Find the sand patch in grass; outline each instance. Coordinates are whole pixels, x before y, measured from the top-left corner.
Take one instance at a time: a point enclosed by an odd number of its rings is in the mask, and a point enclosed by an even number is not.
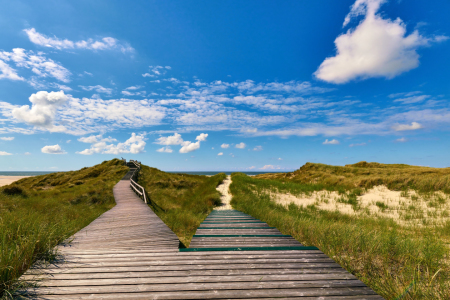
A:
[[[23,178],[32,177],[30,176],[0,176],[0,187],[3,186],[8,185]]]
[[[376,217],[390,218],[403,225],[442,225],[447,221],[450,214],[450,197],[442,192],[428,193],[421,194],[414,191],[395,191],[389,190],[386,186],[380,185],[364,191],[360,196],[356,196],[356,201],[350,203],[346,197],[350,194],[340,194],[334,191],[315,191],[309,194],[293,195],[289,193],[282,193],[268,192],[273,200],[280,204],[287,206],[291,203],[301,206],[331,211],[338,211],[345,214],[354,215],[368,215]]]

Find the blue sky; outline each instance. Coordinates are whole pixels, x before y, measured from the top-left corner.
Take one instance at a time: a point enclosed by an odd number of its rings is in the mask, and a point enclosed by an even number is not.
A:
[[[48,1],[0,1],[0,170],[73,170],[116,157],[139,160],[148,165],[169,171],[216,171],[223,170],[282,171],[293,170],[308,162],[344,165],[363,160],[449,168],[450,24],[448,20],[449,2],[361,0],[353,1],[134,1]]]

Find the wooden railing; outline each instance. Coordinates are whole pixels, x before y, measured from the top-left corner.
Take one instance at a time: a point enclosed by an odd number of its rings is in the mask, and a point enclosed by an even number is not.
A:
[[[143,199],[145,203],[147,203],[147,199],[145,191],[145,189],[140,185],[136,182],[138,180],[138,176],[141,166],[140,168],[141,163],[137,161],[133,160],[130,160],[130,162],[134,164],[136,167],[136,168],[132,175],[130,179],[130,187]]]

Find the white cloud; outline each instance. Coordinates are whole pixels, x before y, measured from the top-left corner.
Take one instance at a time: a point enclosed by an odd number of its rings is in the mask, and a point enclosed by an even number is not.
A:
[[[158,152],[172,153],[174,151],[168,146],[164,147],[161,148],[156,150]]]
[[[81,140],[88,143],[92,143],[91,148],[76,153],[85,155],[100,154],[119,154],[128,153],[137,154],[143,152],[146,144],[144,134],[138,135],[132,133],[131,137],[123,143],[113,144],[107,144],[108,142],[115,141],[115,139],[109,138],[102,139],[100,134],[100,136],[92,136]]]
[[[171,68],[170,66],[162,67],[164,66],[149,66],[150,70],[150,72],[148,73],[142,74],[143,77],[156,77],[162,75],[164,75],[167,71],[168,70],[172,69]],[[159,83],[159,80],[158,81]]]
[[[420,124],[416,122],[412,122],[411,125],[405,124],[397,124],[393,126],[392,125],[392,129],[396,131],[400,131],[415,130],[423,128],[424,127]]]
[[[263,149],[263,147],[261,146],[257,146],[253,148],[253,151],[262,151]]]
[[[41,150],[42,153],[51,154],[66,154],[66,152],[62,150],[58,143],[55,145],[44,146]]]
[[[182,139],[180,134],[176,133],[175,132],[173,136],[163,137],[158,138],[155,143],[157,144],[164,145],[180,145],[183,143],[183,139]]]
[[[228,147],[231,145],[228,144],[223,143],[220,147],[224,149],[230,148]]]
[[[12,52],[0,51],[0,63],[0,71],[2,71],[0,78],[7,78],[17,80],[23,80],[23,78],[18,76],[13,69],[7,67],[5,61],[13,61],[17,67],[29,69],[35,74],[40,77],[52,77],[63,82],[70,82],[69,78],[71,74],[68,70],[61,65],[51,59],[44,57],[42,52],[37,53],[20,48],[14,48]]]
[[[60,50],[65,49],[77,49],[100,50],[118,50],[122,52],[133,52],[134,50],[131,46],[126,43],[120,43],[117,39],[110,37],[105,37],[100,40],[95,40],[91,39],[76,41],[78,42],[71,41],[67,39],[60,39],[56,37],[49,37],[36,31],[34,27],[29,29],[25,29],[24,31],[28,36],[31,42],[38,45],[42,46],[56,49]]]
[[[196,140],[201,142],[202,141],[206,141],[206,139],[208,136],[208,134],[202,133],[200,135],[196,137]]]
[[[221,152],[216,155],[221,156],[223,155],[223,152]]]
[[[327,145],[327,144],[336,145],[341,143],[337,140],[335,139],[329,141],[327,138],[322,144]]]
[[[277,160],[284,160],[282,158],[278,158]]]
[[[68,98],[63,91],[57,92],[52,92],[40,91],[35,94],[33,94],[28,98],[32,104],[31,110],[28,104],[12,110],[12,114],[16,119],[32,125],[42,127],[54,132],[65,131],[65,126],[58,126],[54,125],[54,121],[57,109],[65,103],[68,99]]]
[[[20,80],[23,81],[24,79],[24,78],[18,75],[16,70],[15,70],[12,68],[7,64],[4,61],[0,60],[0,70],[1,74],[0,75],[0,79]]]
[[[66,143],[70,143],[72,141],[70,140],[66,140]]]
[[[188,153],[196,150],[200,148],[200,142],[206,141],[208,134],[202,133],[196,137],[197,142],[193,143],[189,141],[185,141],[181,144],[182,146],[182,148],[178,151],[181,153]]]
[[[25,152],[24,155],[31,155],[31,153],[29,152]]]
[[[90,86],[82,86],[80,85],[81,88],[86,91],[91,91],[93,90],[98,93],[102,93],[110,95],[112,94],[113,90],[112,88],[106,88],[100,85]]]
[[[357,0],[353,5],[350,12],[345,19],[344,26],[359,15],[365,15],[364,20],[354,29],[350,29],[344,34],[337,37],[335,41],[337,52],[336,56],[325,59],[314,74],[318,78],[325,81],[338,84],[345,83],[353,79],[359,78],[364,79],[374,77],[384,77],[389,79],[419,66],[419,56],[416,51],[418,47],[428,45],[432,42],[438,42],[446,39],[446,37],[425,38],[417,30],[406,36],[406,26],[398,17],[396,20],[384,19],[377,13],[381,5],[386,0]]]
[[[182,143],[182,148],[178,151],[181,153],[188,153],[196,150],[200,148],[200,141],[193,143],[189,141],[186,141]]]
[[[255,169],[255,166],[251,166],[251,167],[246,168],[250,170]]]
[[[0,151],[0,156],[12,155],[13,154],[4,151]]]
[[[101,135],[93,135],[86,137],[81,137],[77,140],[84,143],[92,143],[90,144],[101,142],[112,142],[117,141],[116,139],[111,137],[105,138],[100,134]]]
[[[264,170],[268,170],[281,169],[280,166],[268,165],[266,165],[261,168],[259,169]]]
[[[396,139],[396,142],[407,142],[408,140],[406,138],[402,137],[403,138]]]
[[[15,140],[14,139],[14,137],[0,137],[0,140],[9,141]]]
[[[364,146],[367,144],[365,143],[358,143],[354,144],[350,144],[349,147]]]
[[[135,90],[140,89],[144,86],[132,86],[125,88],[125,90]]]
[[[235,145],[236,148],[240,149],[244,149],[246,146],[246,144],[242,142],[240,143]]]

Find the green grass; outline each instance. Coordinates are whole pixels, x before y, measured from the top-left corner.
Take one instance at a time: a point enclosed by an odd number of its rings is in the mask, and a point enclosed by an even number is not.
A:
[[[304,208],[291,203],[288,207],[277,204],[271,200],[268,191],[307,192],[318,190],[322,187],[338,191],[340,185],[315,181],[311,183],[299,181],[287,180],[281,175],[276,179],[267,180],[249,177],[241,173],[233,173],[230,189],[233,196],[231,203],[233,207],[278,228],[282,233],[291,235],[305,245],[319,247],[322,251],[381,295],[387,299],[398,299],[400,295],[405,299],[447,299],[450,294],[449,276],[450,270],[448,263],[449,253],[448,245],[444,243],[450,236],[450,221],[443,227],[430,228],[412,227],[403,227],[389,219],[351,216],[334,211],[319,210],[314,206]],[[347,196],[343,201],[351,201],[361,192],[347,186],[350,192],[343,191]]]
[[[0,187],[0,296],[8,297],[9,293],[17,284],[17,279],[37,260],[51,260],[55,255],[53,247],[90,223],[100,215],[115,205],[112,188],[129,170],[121,160],[114,159],[98,165],[76,171],[55,173],[22,179],[8,186]]]
[[[450,194],[450,168],[434,168],[413,166],[402,164],[391,164],[369,163],[363,161],[355,164],[343,166],[336,166],[314,163],[307,163],[299,169],[293,172],[257,175],[256,178],[280,180],[284,182],[289,182],[311,184],[314,186],[322,186],[328,190],[351,190],[357,187],[368,189],[378,185],[386,185],[390,190],[404,191],[408,189],[412,189],[422,193],[440,191]]]
[[[185,247],[188,247],[193,235],[200,224],[212,210],[216,206],[221,203],[220,198],[220,194],[215,188],[227,177],[223,172],[212,177],[193,175],[166,173],[154,168],[142,165],[138,181],[145,189],[151,202],[150,205],[155,213],[159,216],[178,237]]]

